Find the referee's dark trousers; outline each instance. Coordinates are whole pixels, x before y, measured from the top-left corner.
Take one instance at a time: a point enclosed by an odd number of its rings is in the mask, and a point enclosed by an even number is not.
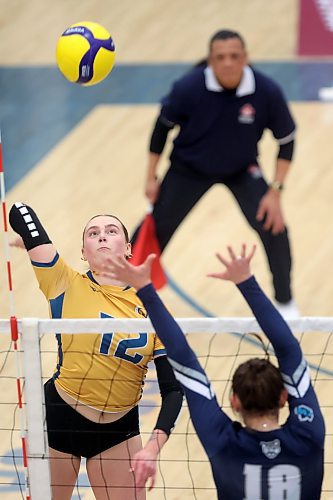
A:
[[[272,273],[275,298],[278,302],[285,303],[292,299],[290,280],[291,266],[291,253],[287,229],[282,233],[274,235],[269,231],[263,229],[263,221],[256,221],[256,215],[260,200],[268,189],[268,185],[264,178],[256,176],[246,170],[228,177],[221,178],[209,177],[194,171],[180,164],[172,163],[161,185],[160,195],[154,207],[153,211],[156,227],[156,233],[162,252],[178,227],[193,207],[207,191],[216,183],[222,183],[228,187],[235,197],[242,211],[251,227],[256,230],[264,246],[267,256],[270,269]],[[134,233],[131,243],[135,242],[140,225]]]

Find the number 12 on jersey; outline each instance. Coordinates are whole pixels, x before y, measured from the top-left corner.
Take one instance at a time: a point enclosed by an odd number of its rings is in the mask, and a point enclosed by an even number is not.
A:
[[[138,351],[143,347],[147,346],[148,337],[147,333],[139,333],[137,338],[124,338],[119,340],[116,347],[115,346],[114,356],[136,364],[137,364],[145,357],[138,352],[136,352],[133,354],[129,354],[128,349],[138,349]],[[114,333],[107,333],[102,335],[100,347],[99,352],[104,355],[109,355],[111,345],[113,338]],[[111,318],[113,317],[101,312],[101,318]]]

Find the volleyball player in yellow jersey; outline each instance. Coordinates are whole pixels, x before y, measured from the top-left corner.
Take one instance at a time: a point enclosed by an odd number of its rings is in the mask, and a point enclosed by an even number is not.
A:
[[[150,488],[154,485],[156,473],[156,460],[174,425],[182,404],[182,390],[174,375],[166,356],[166,350],[154,333],[125,334],[109,333],[105,334],[57,334],[58,346],[58,361],[54,375],[45,385],[46,416],[50,453],[52,492],[53,500],[70,500],[79,471],[81,457],[87,457],[87,473],[96,499],[144,500],[145,496],[144,486],[147,475],[151,478]],[[146,313],[134,289],[121,282],[105,277],[102,273],[107,256],[120,253],[129,259],[131,250],[127,230],[117,217],[109,215],[99,215],[92,218],[84,228],[82,255],[91,269],[85,274],[80,274],[67,265],[59,255],[34,211],[18,201],[11,208],[9,218],[11,226],[21,237],[30,257],[40,288],[49,302],[51,318],[145,317]],[[161,410],[152,436],[143,449],[139,429],[138,408],[148,363],[153,358],[155,363],[162,400]]]

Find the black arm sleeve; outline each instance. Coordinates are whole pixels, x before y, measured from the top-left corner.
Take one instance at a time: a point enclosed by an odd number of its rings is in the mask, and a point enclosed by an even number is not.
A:
[[[30,207],[20,202],[16,202],[11,208],[9,214],[9,222],[13,230],[21,236],[27,250],[30,250],[40,245],[52,243],[33,209]]]
[[[175,422],[181,409],[183,398],[183,391],[181,385],[177,380],[170,364],[166,356],[161,356],[154,360],[156,368],[158,382],[162,399],[162,404],[155,427],[155,429],[163,430],[169,436],[175,424]]]
[[[157,120],[155,124],[154,130],[153,130],[151,138],[149,151],[152,153],[161,154],[164,148],[167,138],[169,132],[173,127],[175,125],[169,122],[160,115]]]
[[[285,144],[281,144],[279,150],[278,154],[278,158],[279,158],[291,161],[292,160],[295,142],[295,140],[293,140]]]

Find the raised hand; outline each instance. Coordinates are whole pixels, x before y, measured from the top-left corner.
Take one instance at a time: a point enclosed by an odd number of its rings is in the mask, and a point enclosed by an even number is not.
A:
[[[218,260],[225,266],[224,270],[219,272],[209,273],[208,276],[211,277],[228,281],[231,281],[236,284],[243,282],[251,276],[250,265],[251,260],[254,254],[256,249],[256,245],[253,245],[252,249],[247,255],[247,249],[245,243],[242,246],[240,255],[236,255],[232,247],[230,246],[226,246],[229,254],[229,259],[221,255],[220,253],[216,253]]]
[[[109,256],[105,259],[103,270],[101,274],[132,286],[137,290],[151,283],[151,268],[153,261],[156,257],[156,254],[150,254],[146,259],[144,263],[138,266],[132,265],[123,255]]]

